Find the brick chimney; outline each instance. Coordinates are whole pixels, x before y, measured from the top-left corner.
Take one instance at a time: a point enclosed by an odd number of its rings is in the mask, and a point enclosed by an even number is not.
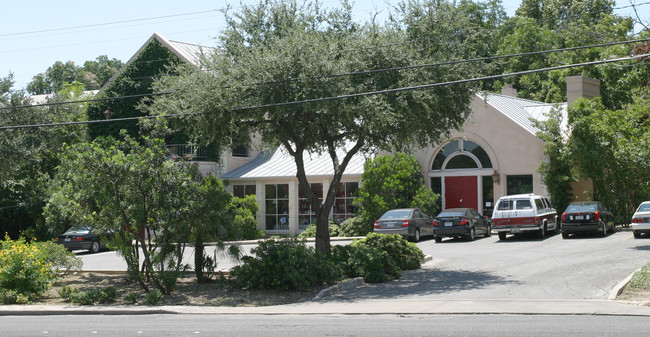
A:
[[[506,84],[504,88],[501,89],[501,94],[505,96],[516,97],[517,97],[517,89],[513,88],[513,85],[511,84]]]
[[[583,97],[589,99],[600,96],[600,80],[582,76],[572,76],[566,78],[567,90],[567,101],[568,105],[572,105],[577,99]]]

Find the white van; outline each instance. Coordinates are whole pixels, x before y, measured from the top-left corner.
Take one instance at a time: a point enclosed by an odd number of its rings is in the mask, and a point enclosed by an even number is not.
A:
[[[517,234],[532,231],[536,231],[538,237],[543,238],[547,231],[556,231],[559,229],[557,212],[551,205],[550,201],[544,196],[531,194],[520,194],[501,197],[497,202],[492,218],[493,230],[497,231],[500,240],[504,240],[507,234]]]

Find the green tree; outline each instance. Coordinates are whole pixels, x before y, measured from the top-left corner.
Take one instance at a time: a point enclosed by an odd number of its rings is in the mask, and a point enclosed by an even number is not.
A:
[[[55,128],[49,127],[32,127],[0,130],[0,208],[1,230],[15,236],[21,231],[30,230],[30,236],[46,240],[52,238],[52,234],[43,227],[42,211],[46,198],[46,181],[54,172],[59,160],[59,154],[64,143],[70,144],[86,140],[87,134],[85,125],[67,125]],[[86,120],[86,104],[66,104],[44,107],[24,107],[31,103],[30,98],[24,95],[24,92],[12,90],[12,80],[10,75],[2,81],[3,92],[0,104],[0,125],[7,126],[32,125]],[[82,86],[70,86],[48,97],[46,103],[57,103],[85,98]]]
[[[82,84],[86,90],[96,90],[101,88],[122,66],[122,62],[114,58],[110,59],[105,55],[101,55],[94,61],[86,61],[82,67],[78,66],[72,61],[63,62],[58,60],[44,72],[34,76],[32,80],[27,86],[27,91],[31,94],[51,94],[62,90],[65,86],[76,82]]]
[[[126,261],[129,274],[136,280],[145,291],[150,291],[146,281],[150,279],[154,287],[165,294],[172,290],[179,272],[186,268],[182,263],[183,243],[198,236],[196,219],[210,219],[211,214],[205,215],[207,211],[223,209],[218,198],[210,197],[211,193],[223,195],[224,191],[210,181],[201,186],[201,176],[196,167],[186,162],[167,161],[166,147],[161,139],[153,136],[144,136],[139,140],[124,134],[123,139],[98,138],[91,143],[82,143],[70,146],[62,154],[61,164],[52,182],[50,199],[46,209],[48,223],[55,225],[59,222],[72,220],[89,224],[101,229],[114,231],[116,235],[113,244]],[[139,270],[140,254],[142,255],[143,269]]]
[[[573,166],[573,159],[570,153],[567,143],[568,138],[567,131],[563,127],[563,115],[561,109],[552,109],[547,116],[546,121],[533,120],[534,125],[540,130],[536,135],[545,142],[544,153],[549,157],[549,161],[542,161],[537,170],[541,173],[544,182],[550,194],[555,207],[559,211],[564,211],[574,196],[572,192],[571,183],[576,181]]]
[[[633,19],[620,16],[613,12],[614,1],[606,0],[528,0],[523,1],[515,16],[506,21],[503,25],[498,54],[511,54],[592,45],[608,42],[624,41],[632,38]],[[519,97],[548,102],[559,102],[566,101],[566,81],[566,76],[583,75],[601,80],[601,94],[603,103],[607,108],[618,109],[631,101],[630,91],[639,86],[643,77],[639,73],[648,73],[640,67],[632,67],[633,61],[625,65],[615,64],[573,68],[531,74],[508,78],[506,83],[512,83],[518,90]],[[559,53],[541,54],[510,58],[502,62],[496,73],[506,73],[600,60],[629,55],[632,48],[629,44],[583,49]],[[493,89],[499,90],[504,83],[503,80],[494,82]]]
[[[648,120],[648,111],[650,111],[649,89],[645,88],[637,92],[633,103],[623,109],[615,110],[607,109],[599,98],[592,101],[580,100],[569,110],[569,124],[573,131],[569,143],[572,158],[576,167],[583,176],[593,179],[594,199],[602,201],[617,211],[618,221],[624,223],[629,220],[636,206],[641,202],[650,198],[650,185],[647,179],[647,173],[650,168],[650,127]]]
[[[294,158],[300,188],[304,191],[317,217],[316,247],[319,252],[326,253],[330,250],[328,219],[341,177],[353,156],[360,152],[371,152],[381,149],[399,149],[436,142],[461,125],[469,112],[470,92],[466,86],[447,86],[420,90],[348,97],[344,99],[321,99],[331,97],[396,89],[459,78],[466,69],[421,68],[416,71],[381,71],[370,73],[366,71],[428,63],[437,60],[433,51],[438,46],[452,53],[458,49],[446,48],[447,42],[443,38],[430,42],[426,49],[411,41],[401,25],[381,26],[374,22],[359,24],[352,21],[352,7],[344,1],[339,9],[323,9],[316,3],[300,4],[296,1],[269,0],[254,6],[244,6],[236,13],[226,12],[227,26],[220,38],[219,52],[204,59],[199,69],[183,64],[176,69],[178,76],[160,78],[153,91],[172,91],[172,95],[157,97],[147,111],[151,114],[162,115],[182,111],[193,114],[180,120],[193,136],[227,143],[233,138],[243,141],[258,133],[264,144],[281,146]],[[331,159],[333,173],[329,190],[324,193],[322,203],[311,188],[305,173],[304,158],[313,153],[327,153]],[[355,75],[340,74],[363,72]]]
[[[438,195],[426,187],[419,164],[413,155],[408,155],[401,152],[394,155],[379,156],[373,160],[368,159],[364,166],[364,172],[362,176],[363,183],[359,189],[357,198],[353,202],[358,208],[358,212],[367,224],[371,224],[387,211],[396,208],[409,208],[414,207],[421,208],[427,215],[436,215]]]

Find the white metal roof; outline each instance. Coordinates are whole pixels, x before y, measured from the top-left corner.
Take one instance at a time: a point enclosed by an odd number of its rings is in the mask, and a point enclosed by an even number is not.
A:
[[[532,119],[543,121],[547,119],[546,114],[554,108],[561,109],[564,117],[562,123],[563,129],[566,129],[567,103],[547,103],[497,94],[489,93],[479,93],[478,96],[491,106],[515,122],[527,131],[534,135],[540,130],[533,125]]]
[[[222,179],[254,179],[263,178],[267,179],[296,177],[297,170],[294,160],[283,147],[279,147],[272,151],[263,151],[252,161],[234,170],[222,175]],[[332,176],[334,173],[330,156],[326,153],[320,154],[305,154],[305,170],[306,176],[311,177]],[[350,161],[345,171],[343,177],[348,176],[361,175],[363,172],[363,167],[367,157],[364,153],[356,153]],[[346,149],[342,148],[337,151],[340,160],[345,155]],[[352,144],[348,144],[345,148],[350,148]]]

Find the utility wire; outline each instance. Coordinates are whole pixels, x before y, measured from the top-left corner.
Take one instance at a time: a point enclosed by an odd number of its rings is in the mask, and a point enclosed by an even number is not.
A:
[[[250,84],[252,85],[273,84],[297,81],[311,80],[368,74],[391,71],[408,70],[429,67],[467,63],[517,57],[552,53],[602,47],[623,44],[627,44],[650,41],[650,39],[641,39],[617,42],[604,43],[600,44],[565,48],[548,50],[505,55],[443,62],[420,65],[370,70],[365,71],[327,75],[323,75],[312,77],[305,79],[292,79]],[[60,102],[47,103],[9,107],[0,107],[0,111],[13,109],[60,105],[69,104],[76,104],[93,102],[135,98],[165,95],[173,93],[171,92],[164,92],[160,93],[152,93],[135,95],[112,97],[98,98],[83,100]]]
[[[530,70],[504,74],[452,81],[436,83],[407,87],[375,91],[344,95],[289,102],[278,103],[256,106],[231,109],[232,112],[244,111],[306,104],[374,95],[396,93],[406,91],[420,90],[449,85],[464,84],[472,82],[482,81],[549,71],[611,63],[625,61],[642,58],[650,56],[650,54],[639,55],[616,59],[596,61]],[[115,119],[57,123],[9,126],[0,127],[0,130],[17,129],[46,127],[103,123],[129,121],[144,119],[175,117],[204,114],[207,112],[200,113],[181,113],[165,115],[151,116],[131,117]]]

